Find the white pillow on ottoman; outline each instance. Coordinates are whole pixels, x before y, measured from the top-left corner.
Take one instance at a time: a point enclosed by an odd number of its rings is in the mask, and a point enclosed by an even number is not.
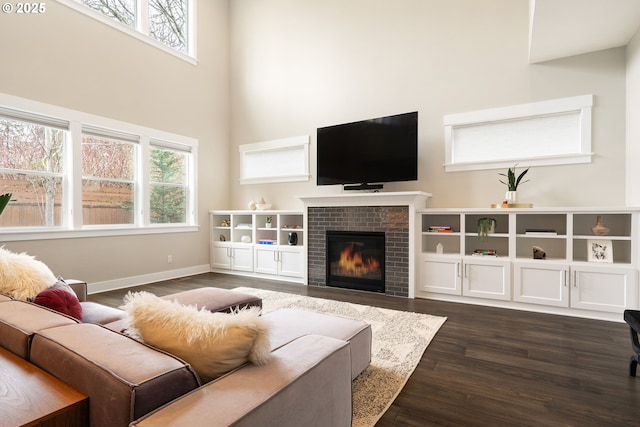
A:
[[[173,301],[165,300],[147,292],[129,293],[125,296],[123,308],[128,315],[126,319],[127,334],[138,337],[146,343],[170,353],[188,362],[200,376],[203,382],[207,382],[249,361],[259,365],[267,363],[270,356],[270,347],[268,321],[260,317],[260,308],[253,307],[232,313],[211,312],[205,309],[199,310],[193,306],[185,306]]]
[[[44,263],[25,253],[18,254],[0,247],[0,292],[20,300],[27,300],[34,297],[57,282],[57,279],[53,273]]]

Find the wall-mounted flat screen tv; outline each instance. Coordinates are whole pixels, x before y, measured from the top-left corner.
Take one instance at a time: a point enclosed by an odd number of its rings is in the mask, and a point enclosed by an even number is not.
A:
[[[410,181],[418,179],[418,112],[407,113],[324,127],[317,129],[317,185],[345,185],[344,189],[375,189],[382,188],[381,183],[399,181]]]

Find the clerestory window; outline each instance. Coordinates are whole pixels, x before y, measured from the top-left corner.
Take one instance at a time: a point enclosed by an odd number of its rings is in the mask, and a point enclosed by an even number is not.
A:
[[[170,49],[195,58],[194,27],[194,14],[195,8],[192,0],[58,0],[58,1],[79,11],[109,24],[133,35],[142,35]]]

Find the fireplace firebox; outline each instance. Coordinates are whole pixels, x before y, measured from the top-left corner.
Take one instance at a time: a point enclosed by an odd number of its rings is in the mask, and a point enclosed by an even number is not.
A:
[[[326,286],[354,289],[384,293],[385,289],[385,232],[338,231],[326,230],[326,237],[326,272]]]

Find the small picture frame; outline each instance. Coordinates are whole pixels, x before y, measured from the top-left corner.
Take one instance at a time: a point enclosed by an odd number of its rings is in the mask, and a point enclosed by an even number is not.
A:
[[[613,263],[613,248],[611,240],[591,239],[587,241],[588,249],[588,262]]]

